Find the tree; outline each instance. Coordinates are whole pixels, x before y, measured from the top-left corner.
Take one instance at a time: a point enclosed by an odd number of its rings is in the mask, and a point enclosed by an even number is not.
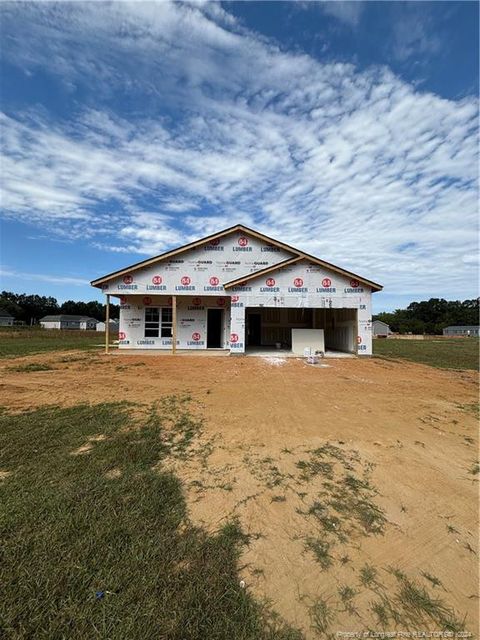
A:
[[[15,304],[19,308],[14,315],[15,319],[24,321],[28,324],[36,322],[45,315],[58,313],[59,308],[56,298],[36,295],[18,294],[11,292],[3,291],[1,294],[1,299]]]
[[[406,309],[398,309],[391,313],[383,312],[373,317],[387,323],[394,332],[405,333],[414,333],[441,334],[444,328],[451,325],[479,325],[479,299],[460,301],[448,301],[444,299],[432,298],[427,301],[415,302],[410,303]]]

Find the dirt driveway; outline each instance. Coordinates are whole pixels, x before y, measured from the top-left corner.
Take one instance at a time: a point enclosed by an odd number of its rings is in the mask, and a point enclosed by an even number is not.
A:
[[[193,405],[206,419],[197,454],[174,469],[183,479],[192,519],[213,530],[230,517],[238,517],[251,540],[242,558],[242,572],[247,588],[268,599],[279,614],[314,638],[343,631],[404,629],[417,622],[418,630],[437,629],[450,617],[465,621],[467,631],[478,633],[478,494],[477,373],[439,370],[420,365],[379,360],[340,359],[327,361],[323,367],[313,367],[297,359],[273,360],[259,358],[183,357],[49,353],[2,362],[1,404],[14,411],[46,404],[71,405],[82,401],[97,402],[124,400],[150,404],[165,394],[189,392]],[[54,369],[27,373],[8,369],[27,363],[47,363]],[[435,605],[429,618],[416,601],[427,593]]]

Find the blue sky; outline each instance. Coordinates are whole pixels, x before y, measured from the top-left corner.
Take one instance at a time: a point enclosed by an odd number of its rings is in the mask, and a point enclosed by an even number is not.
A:
[[[374,296],[375,312],[404,306],[413,300],[434,297],[461,299],[477,296],[478,244],[478,6],[476,2],[312,2],[186,3],[122,2],[4,3],[0,5],[2,17],[2,157],[1,288],[68,299],[101,299],[87,283],[96,277],[240,222],[385,285],[385,291]]]

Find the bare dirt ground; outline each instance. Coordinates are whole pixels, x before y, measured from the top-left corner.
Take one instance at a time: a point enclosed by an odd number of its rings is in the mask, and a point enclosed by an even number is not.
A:
[[[478,378],[476,372],[440,370],[420,365],[381,360],[329,359],[327,367],[312,367],[300,360],[271,361],[261,358],[181,357],[81,354],[75,352],[45,354],[1,361],[0,404],[14,411],[47,404],[67,405],[122,400],[150,404],[166,394],[190,393],[193,407],[204,415],[204,430],[196,446],[198,452],[174,468],[183,480],[192,520],[213,530],[235,515],[251,538],[242,559],[242,575],[249,590],[270,600],[273,608],[287,621],[302,628],[307,637],[316,638],[318,634],[382,629],[405,629],[406,621],[415,622],[415,602],[409,602],[405,583],[424,587],[433,598],[442,600],[474,635],[478,633],[478,420],[475,413]],[[8,368],[33,363],[49,364],[53,370],[17,372]],[[439,614],[425,622],[418,612],[418,630],[439,629]]]

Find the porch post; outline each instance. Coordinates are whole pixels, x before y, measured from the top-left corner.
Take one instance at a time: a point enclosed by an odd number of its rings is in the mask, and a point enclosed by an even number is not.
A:
[[[177,332],[177,304],[176,306],[177,301],[176,296],[172,296],[172,354],[174,355],[176,354]]]
[[[108,354],[109,352],[109,329],[110,311],[109,307],[110,301],[110,294],[106,294],[106,303],[105,326],[105,353]]]

